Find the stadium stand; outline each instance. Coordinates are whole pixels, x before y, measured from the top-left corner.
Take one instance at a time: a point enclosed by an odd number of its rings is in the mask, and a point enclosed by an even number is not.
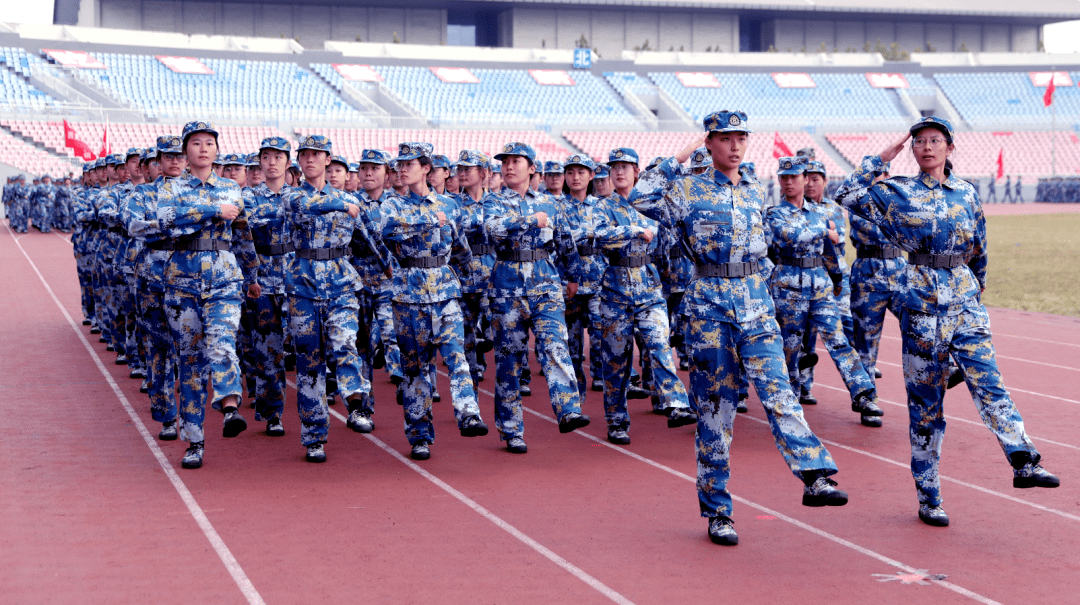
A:
[[[1074,133],[1058,133],[1054,142],[1051,132],[1013,131],[1009,132],[957,132],[955,141],[956,150],[951,158],[957,174],[982,178],[997,173],[997,159],[1001,152],[1005,174],[1031,177],[1048,175],[1051,171],[1052,157],[1056,173],[1066,175],[1080,173],[1080,138]],[[825,138],[852,164],[858,164],[864,156],[879,153],[890,143],[894,143],[903,131],[898,132],[828,133]],[[911,153],[905,151],[892,163],[892,173],[900,175],[917,175],[918,168]]]
[[[302,128],[297,130],[297,135],[321,134],[329,137],[334,145],[334,152],[342,154],[353,160],[359,160],[363,149],[385,149],[396,156],[400,142],[428,142],[432,144],[436,153],[455,158],[461,149],[478,149],[491,156],[500,151],[506,143],[514,141],[525,142],[534,148],[540,158],[544,160],[563,160],[572,152],[541,131],[455,130],[340,129]]]
[[[366,119],[315,75],[292,62],[246,61],[215,59],[200,59],[214,74],[183,74],[173,72],[153,56],[105,53],[96,56],[108,69],[80,71],[80,77],[96,79],[115,98],[137,104],[149,119],[174,119],[178,121],[195,115],[218,119],[271,121],[276,122],[340,122],[361,123]]]
[[[1037,127],[1050,128],[1052,119],[1052,110],[1044,105],[1043,98],[1045,87],[1035,87],[1028,72],[985,72],[981,73],[939,73],[934,75],[934,79],[963,118],[976,130],[1009,127],[1030,128]],[[1054,96],[1055,110],[1060,120],[1067,117],[1070,122],[1080,115],[1080,90],[1075,85],[1080,77],[1080,72],[1072,72],[1070,76],[1074,86],[1057,86]]]
[[[720,108],[742,109],[751,114],[751,123],[786,123],[790,127],[830,124],[846,121],[873,124],[884,128],[895,127],[902,128],[911,118],[902,110],[897,97],[891,90],[871,87],[864,73],[813,73],[812,77],[816,86],[811,88],[780,88],[770,73],[714,73],[721,88],[685,87],[673,72],[649,73],[650,78],[667,93],[696,121]]]
[[[561,124],[635,127],[637,123],[620,99],[597,78],[588,72],[576,71],[571,74],[574,85],[540,85],[527,70],[471,69],[479,83],[459,83],[443,82],[428,67],[372,66],[385,80],[385,85],[437,125],[444,124],[493,124],[504,123]]]
[[[29,83],[28,79],[32,74],[35,63],[42,61],[20,48],[0,47],[0,63],[8,69],[0,69],[0,103],[27,109],[40,109],[49,106],[56,106],[57,101],[44,92],[37,89]]]
[[[159,135],[178,134],[182,131],[182,125],[177,124],[139,123],[113,123],[108,126],[110,133],[110,143],[114,152],[134,147],[145,147],[154,143]],[[62,122],[50,122],[11,120],[0,120],[0,126],[26,137],[62,155],[74,157],[72,150],[65,148]],[[250,153],[256,151],[262,139],[271,136],[284,136],[279,130],[269,127],[218,126],[220,134],[219,143],[222,153]],[[96,152],[102,145],[105,124],[88,122],[69,122],[81,140],[89,145]]]
[[[0,162],[10,165],[34,175],[48,174],[56,176],[65,175],[74,171],[77,177],[79,172],[71,162],[58,158],[5,131],[0,130]]]
[[[637,151],[644,167],[655,156],[670,157],[703,134],[699,132],[598,132],[580,131],[576,132],[564,132],[563,136],[574,145],[598,161],[606,161],[610,150],[617,147],[630,147]],[[773,157],[774,132],[759,132],[749,137],[745,161],[754,163],[758,176],[763,178],[775,174],[779,162]],[[847,174],[845,170],[823,150],[810,135],[804,132],[785,132],[778,135],[784,144],[793,152],[804,147],[815,147],[817,159],[824,162],[830,175]]]

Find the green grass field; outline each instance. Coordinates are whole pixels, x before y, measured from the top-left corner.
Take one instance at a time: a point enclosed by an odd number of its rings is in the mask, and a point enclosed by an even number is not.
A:
[[[1050,214],[1022,216],[995,216],[987,218],[988,249],[989,261],[986,291],[983,296],[983,303],[989,306],[1073,316],[1080,316],[1080,214]],[[854,247],[848,246],[847,253],[849,263],[854,261]]]
[[[987,228],[989,263],[986,290],[983,297],[983,303],[990,306],[1074,316],[1080,316],[1080,214],[1048,214],[1043,215],[987,217]]]

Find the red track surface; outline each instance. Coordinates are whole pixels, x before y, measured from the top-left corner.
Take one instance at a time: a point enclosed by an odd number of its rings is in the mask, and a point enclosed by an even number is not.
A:
[[[1080,465],[1080,361],[1080,319],[992,309],[999,363],[1045,463],[1064,483],[1056,490],[1013,490],[1009,465],[961,386],[946,397],[950,422],[942,466],[944,496],[952,527],[932,528],[919,523],[911,477],[897,323],[890,318],[882,345],[880,393],[886,413],[883,429],[860,427],[832,364],[820,365],[815,393],[822,404],[805,410],[809,423],[827,443],[840,468],[839,482],[852,496],[846,508],[813,509],[800,506],[801,485],[784,466],[757,406],[736,422],[731,489],[738,496],[734,516],[742,544],[731,549],[710,544],[696,506],[693,427],[670,430],[640,402],[632,404],[632,446],[606,444],[600,394],[590,392],[585,410],[595,422],[580,434],[560,435],[553,424],[542,377],[536,380],[526,419],[527,456],[508,455],[495,436],[468,439],[458,436],[448,398],[436,406],[436,442],[429,462],[409,462],[399,409],[383,372],[376,374],[377,430],[369,438],[346,430],[342,417],[333,420],[325,465],[304,463],[295,414],[285,414],[286,438],[267,438],[253,421],[242,436],[225,441],[213,427],[221,417],[209,412],[205,466],[197,472],[179,469],[183,442],[158,443],[146,396],[81,323],[72,250],[58,234],[17,236],[5,228],[0,229],[0,546],[0,591],[2,603],[483,602],[497,603],[868,602],[1068,602],[1080,593],[1080,483],[1074,470]],[[481,408],[491,423],[493,368],[482,385]],[[948,577],[919,585],[916,570]]]

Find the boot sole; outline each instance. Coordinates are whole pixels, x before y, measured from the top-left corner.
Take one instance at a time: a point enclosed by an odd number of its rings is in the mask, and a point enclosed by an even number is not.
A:
[[[489,432],[489,428],[486,426],[479,426],[475,427],[472,427],[460,429],[460,434],[464,437],[471,437],[486,436]]]
[[[559,427],[559,431],[564,434],[572,432],[580,428],[584,428],[590,424],[590,419],[584,416],[578,418],[565,424],[560,422]]]
[[[242,418],[236,418],[225,423],[223,427],[223,437],[228,438],[234,438],[247,429],[247,422]]]
[[[710,534],[709,537],[711,541],[715,544],[726,546],[732,546],[737,545],[739,541],[737,536],[714,536]]]
[[[848,497],[824,496],[811,496],[803,494],[802,503],[803,505],[809,507],[842,506],[846,505],[848,501]]]
[[[698,418],[693,416],[688,416],[675,419],[668,419],[667,424],[668,428],[676,428],[692,424],[696,424],[698,422]]]
[[[949,520],[936,518],[923,515],[920,510],[919,516],[920,520],[925,524],[936,527],[945,527],[949,525]]]
[[[1035,478],[1021,477],[1013,477],[1013,487],[1023,489],[1039,487],[1046,488],[1054,488],[1059,487],[1060,481],[1053,483],[1044,482]]]

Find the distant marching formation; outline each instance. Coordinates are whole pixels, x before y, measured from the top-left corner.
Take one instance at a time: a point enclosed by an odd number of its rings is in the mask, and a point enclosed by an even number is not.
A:
[[[477,150],[461,150],[454,162],[424,142],[401,142],[397,156],[367,148],[356,163],[336,154],[328,137],[302,136],[295,151],[284,137],[266,138],[256,154],[218,156],[218,132],[210,122],[189,122],[180,135],[158,137],[156,147],[112,155],[86,166],[78,187],[10,184],[3,193],[16,231],[28,224],[19,201],[31,195],[49,199],[51,211],[33,219],[42,229],[72,227],[86,323],[144,385],[162,440],[186,439],[183,469],[203,465],[205,400],[223,414],[223,436],[236,437],[248,427],[241,411],[245,388],[268,435],[281,436],[287,369],[295,368],[301,442],[309,462],[325,462],[330,404],[339,396],[348,405],[348,426],[361,434],[374,430],[373,369],[385,369],[396,386],[413,459],[431,457],[437,351],[447,367],[454,413],[462,437],[487,435],[476,394],[491,351],[495,362],[494,425],[509,453],[526,454],[522,396],[530,394],[528,360],[530,331],[561,434],[586,427],[584,335],[588,330],[590,388],[603,392],[608,441],[630,444],[627,398],[647,398],[671,428],[697,423],[698,501],[714,543],[737,544],[727,483],[733,423],[753,384],[768,418],[777,447],[803,488],[804,506],[844,506],[849,496],[837,488],[835,461],[805,421],[803,406],[817,404],[811,392],[819,336],[848,388],[852,410],[867,428],[883,425],[875,384],[878,346],[886,309],[900,319],[914,479],[923,522],[948,526],[937,473],[945,425],[942,403],[946,388],[966,381],[981,417],[1000,442],[1018,488],[1058,486],[1059,480],[1044,469],[996,365],[987,313],[980,301],[987,263],[984,213],[976,189],[951,174],[953,127],[944,119],[927,117],[879,155],[866,157],[829,200],[826,170],[809,149],[779,161],[780,203],[767,204],[763,187],[744,157],[751,130],[743,111],[717,111],[704,119],[705,136],[671,157],[655,157],[644,170],[634,149],[614,148],[603,165],[581,154],[541,163],[528,145],[510,141],[492,158]],[[888,163],[908,146],[922,170],[916,177],[889,177]],[[850,269],[844,260],[847,235],[858,253]],[[635,343],[640,355],[640,375],[632,362]],[[673,350],[690,383],[679,378]]]

